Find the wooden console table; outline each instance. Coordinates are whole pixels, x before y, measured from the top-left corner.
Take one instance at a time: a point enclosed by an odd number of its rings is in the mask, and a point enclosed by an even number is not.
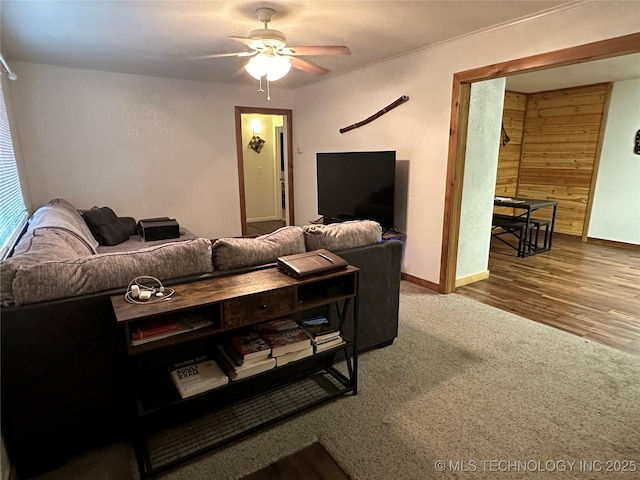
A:
[[[322,312],[328,314],[328,308],[335,306],[341,328],[346,321],[350,302],[356,302],[352,311],[353,332],[357,332],[357,301],[359,268],[350,266],[343,270],[301,280],[293,279],[274,268],[174,285],[175,293],[169,300],[142,305],[128,303],[123,295],[113,296],[111,300],[117,321],[122,327],[129,355],[131,390],[135,403],[135,416],[133,422],[133,437],[141,478],[151,477],[342,395],[357,395],[357,344],[356,333],[343,345],[185,399],[181,398],[169,377],[168,366],[174,363],[203,355],[215,356],[216,345],[223,343],[233,335],[250,331],[257,323],[280,317],[305,318]],[[137,322],[151,318],[178,317],[193,311],[211,320],[212,325],[139,345],[131,345],[130,332]],[[345,359],[347,373],[343,373],[334,368],[335,359]]]

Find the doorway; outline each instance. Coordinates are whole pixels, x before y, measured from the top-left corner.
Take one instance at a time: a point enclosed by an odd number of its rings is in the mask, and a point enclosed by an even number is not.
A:
[[[292,110],[270,109],[246,107],[235,107],[236,123],[236,135],[242,236],[253,236],[269,233],[282,226],[294,224],[293,190],[292,139],[291,131],[292,119]]]
[[[445,218],[443,234],[440,278],[438,289],[439,293],[452,293],[455,288],[458,242],[467,135],[467,123],[469,110],[471,83],[525,72],[634,53],[640,52],[640,34],[637,33],[611,39],[501,63],[454,74],[453,83],[446,193],[445,198]]]

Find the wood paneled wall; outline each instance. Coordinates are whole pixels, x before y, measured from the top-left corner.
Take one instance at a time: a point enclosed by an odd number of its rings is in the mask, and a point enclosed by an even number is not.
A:
[[[504,126],[511,139],[510,143],[500,149],[496,195],[550,199],[558,201],[555,231],[562,233],[581,236],[585,225],[594,169],[597,165],[605,110],[610,90],[610,83],[528,94],[505,92]],[[518,107],[523,100],[526,104],[523,114],[524,127],[519,141],[517,120],[513,118],[520,113]],[[516,164],[519,170],[514,181],[513,169]],[[544,217],[546,212],[542,210],[535,214]],[[513,159],[519,151],[519,162]]]
[[[586,216],[593,173],[599,146],[605,104],[608,97],[609,83],[537,93],[528,95],[522,149],[518,191],[518,196],[558,200],[555,232],[582,236]]]
[[[510,139],[506,146],[501,145],[499,151],[495,196],[503,196],[512,197],[517,195],[518,180],[520,164],[521,150],[525,115],[527,98],[527,94],[508,91],[505,94],[503,117],[503,125],[506,132]]]

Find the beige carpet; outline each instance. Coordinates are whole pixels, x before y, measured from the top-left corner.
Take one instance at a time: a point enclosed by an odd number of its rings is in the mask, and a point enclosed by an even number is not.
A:
[[[360,357],[359,394],[354,397],[345,397],[159,477],[164,480],[192,479],[237,479],[318,441],[354,480],[403,480],[487,478],[510,479],[613,479],[640,478],[640,357],[629,355],[484,305],[456,294],[441,296],[402,282],[400,336],[391,347],[366,353]],[[40,479],[136,479],[135,463],[128,445],[116,445],[75,458],[65,467]],[[618,472],[625,468],[636,472]]]

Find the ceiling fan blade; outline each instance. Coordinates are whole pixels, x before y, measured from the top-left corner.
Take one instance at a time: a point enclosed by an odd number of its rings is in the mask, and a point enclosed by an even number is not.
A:
[[[329,70],[302,59],[295,57],[290,57],[291,65],[292,67],[302,71],[306,73],[317,75],[321,75],[327,73]]]
[[[244,44],[251,47],[255,44],[255,40],[247,37],[233,36],[231,36],[227,37],[236,41]]]
[[[301,46],[299,47],[286,47],[282,52],[291,55],[298,55],[321,56],[346,55],[350,55],[351,53],[350,49],[345,46]]]
[[[191,57],[191,60],[197,60],[214,58],[225,57],[233,57],[231,56],[239,57],[243,57],[252,56],[258,53],[256,50],[251,52],[237,52],[233,53],[213,54],[205,55],[201,56]]]

